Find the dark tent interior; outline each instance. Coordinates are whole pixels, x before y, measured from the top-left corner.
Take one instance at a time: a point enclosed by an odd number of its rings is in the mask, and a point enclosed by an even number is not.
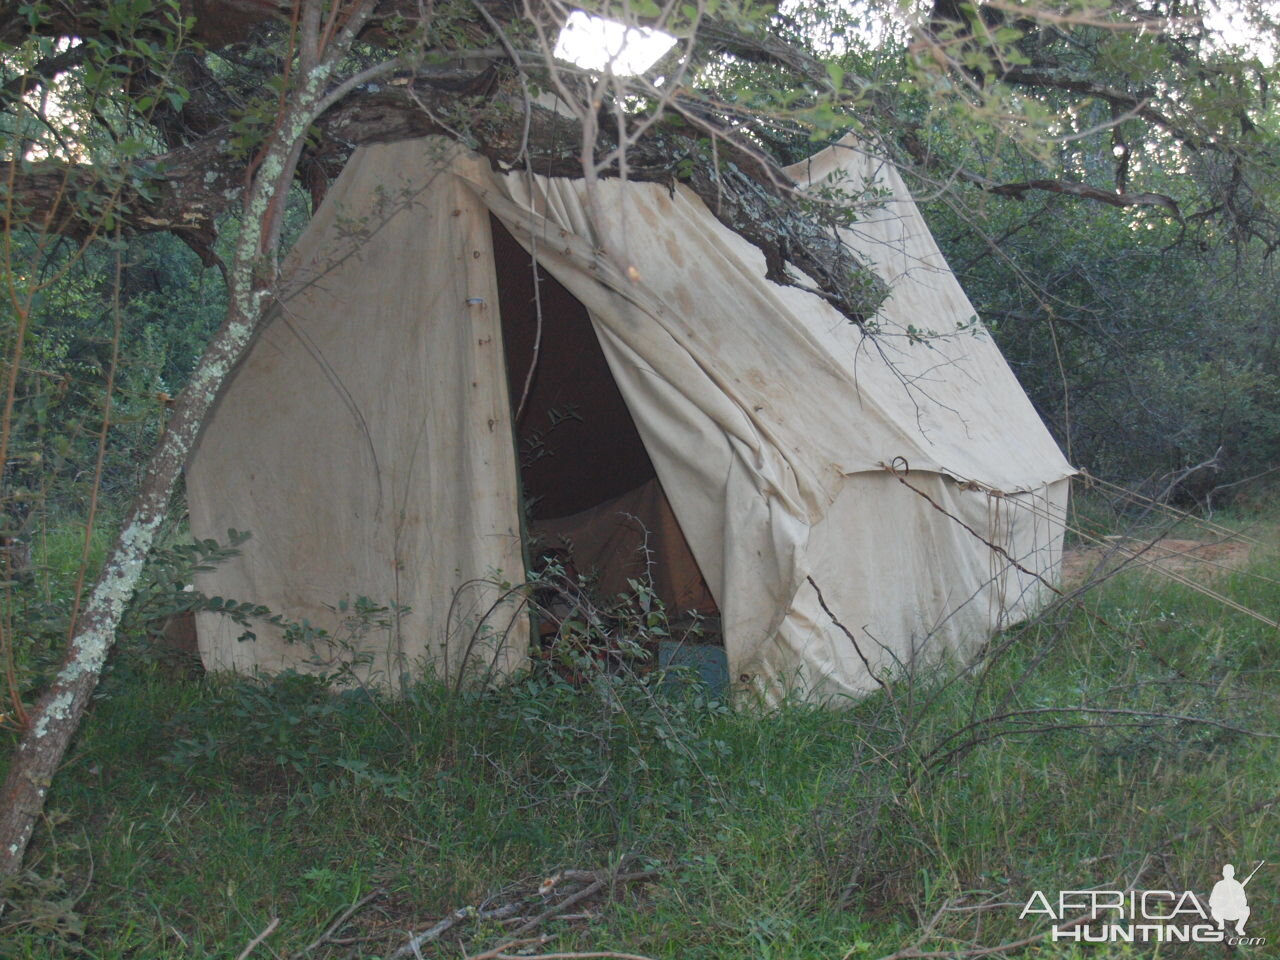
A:
[[[496,219],[491,221],[509,387],[525,505],[526,534],[532,536],[531,559],[550,550],[584,574],[599,576],[599,589],[606,598],[628,590],[627,579],[649,577],[672,617],[690,610],[714,614],[716,606],[667,500],[635,424],[607,364],[584,305],[542,268]]]

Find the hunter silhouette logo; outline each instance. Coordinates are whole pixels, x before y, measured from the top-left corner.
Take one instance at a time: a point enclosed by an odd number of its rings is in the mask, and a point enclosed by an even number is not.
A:
[[[1235,921],[1235,933],[1242,938],[1245,934],[1244,926],[1250,915],[1247,896],[1244,888],[1264,863],[1260,862],[1243,882],[1234,880],[1235,870],[1233,864],[1225,864],[1222,869],[1222,879],[1215,884],[1209,899],[1210,913],[1220,928],[1225,928],[1226,921]]]
[[[1169,890],[1062,890],[1054,901],[1038,890],[1034,892],[1022,910],[1020,918],[1041,915],[1053,922],[1049,935],[1051,941],[1074,941],[1080,943],[1223,943],[1233,946],[1263,946],[1267,938],[1246,936],[1245,926],[1251,915],[1246,887],[1266,862],[1261,860],[1242,881],[1235,878],[1235,867],[1228,862],[1221,867],[1221,879],[1216,882],[1206,902],[1202,895],[1188,890],[1179,893]]]

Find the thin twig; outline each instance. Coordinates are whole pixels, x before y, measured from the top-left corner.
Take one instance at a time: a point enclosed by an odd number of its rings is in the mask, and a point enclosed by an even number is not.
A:
[[[236,960],[244,960],[264,941],[274,932],[279,925],[280,921],[278,917],[274,917],[262,931],[248,943],[238,956]]]
[[[541,344],[544,328],[544,318],[541,294],[541,277],[536,245],[537,237],[534,235],[530,237],[531,245],[530,252],[536,323],[535,335],[530,362],[513,422],[518,427],[523,417],[535,374],[538,368]]]
[[[597,873],[578,871],[564,871],[561,875],[566,880],[589,881],[588,886],[544,911],[515,930],[513,935],[518,937],[531,932],[545,922],[566,911],[571,907],[597,893],[607,885],[623,882],[631,882],[652,879],[658,875],[657,871],[645,871],[627,874],[608,875],[602,876]]]
[[[900,483],[924,499],[934,508],[958,524],[990,549],[1004,557],[1010,564],[1020,571],[1036,579],[1054,593],[1061,597],[1064,592],[1038,572],[1031,570],[1021,564],[1003,547],[985,538],[972,527],[938,503],[927,493],[908,482],[904,476],[910,471],[904,458],[898,457],[894,462],[880,465]],[[996,491],[988,490],[989,495],[996,496]],[[903,463],[901,468],[897,465],[899,460]]]
[[[295,959],[304,956],[330,940],[335,933],[356,913],[370,902],[385,894],[386,889],[380,886],[364,897],[344,909],[316,940],[293,955]]]
[[[491,910],[479,910],[469,907],[460,908],[442,919],[429,929],[413,937],[403,946],[392,955],[393,960],[413,956],[419,956],[421,946],[437,939],[458,924],[472,918],[484,921],[501,920],[515,915],[525,908],[521,902],[517,901]]]
[[[94,529],[101,493],[105,457],[111,425],[113,397],[122,332],[121,292],[123,284],[122,228],[118,223],[115,235],[114,278],[112,300],[113,332],[110,364],[106,380],[101,423],[81,555],[77,570],[77,577],[67,634],[68,642],[74,637],[84,594],[85,580],[89,569]]]
[[[1148,726],[1157,722],[1201,724],[1245,735],[1268,739],[1280,739],[1280,735],[1239,727],[1209,718],[1134,709],[1074,706],[1034,708],[1010,712],[977,720],[954,731],[940,740],[922,760],[923,767],[930,768],[943,764],[955,756],[998,737],[1032,733],[1056,732],[1060,730],[1093,728],[1096,724],[1054,724],[1046,726],[1009,726],[998,729],[985,736],[974,736],[957,747],[942,753],[944,745],[971,731],[1020,718],[1050,714],[1077,714],[1132,717],[1137,719],[1115,724],[1115,726]]]
[[[1229,483],[1216,486],[1207,493],[1205,501],[1207,509],[1212,512],[1212,497],[1221,491],[1226,490],[1260,479],[1276,472],[1280,471],[1280,464],[1269,468],[1263,471]]]
[[[597,893],[604,888],[606,881],[601,879],[597,879],[581,890],[545,910],[540,914],[523,924],[514,931],[514,936],[519,937],[536,929],[548,920],[565,911],[571,907]]]
[[[835,615],[828,606],[820,588],[810,574],[806,579],[816,592],[819,604],[835,626],[843,632],[852,644],[857,654],[863,663],[868,675],[883,689],[888,689],[887,685],[873,670],[868,659],[861,649],[855,637]]]
[[[513,940],[479,954],[471,955],[470,960],[588,960],[588,958],[613,958],[613,960],[651,960],[651,958],[634,954],[610,951],[568,952],[542,953],[535,954],[507,952],[514,950],[522,950],[527,947],[546,943],[551,938],[545,937]]]

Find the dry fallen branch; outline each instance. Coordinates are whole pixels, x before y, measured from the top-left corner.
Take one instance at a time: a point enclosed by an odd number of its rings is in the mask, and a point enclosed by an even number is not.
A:
[[[634,873],[602,876],[591,872],[567,871],[561,875],[565,881],[584,880],[588,877],[593,877],[584,888],[544,911],[516,930],[514,935],[519,936],[530,932],[548,920],[563,913],[573,906],[597,893],[609,884],[623,882],[637,882],[655,878],[657,871],[647,871]]]
[[[280,922],[279,918],[275,916],[263,930],[248,943],[238,956],[236,960],[244,960],[276,930]]]
[[[588,960],[588,958],[613,958],[613,960],[652,960],[645,956],[627,953],[608,951],[571,952],[561,952],[532,954],[523,952],[517,953],[508,952],[515,950],[523,950],[529,946],[545,944],[551,938],[545,937],[511,941],[483,953],[472,955],[468,960]]]
[[[296,952],[293,956],[294,960],[302,957],[326,943],[335,942],[334,935],[358,912],[365,906],[386,893],[385,888],[379,887],[364,897],[342,910],[339,914],[318,938],[307,946]]]
[[[490,910],[484,910],[471,907],[462,907],[447,916],[425,931],[412,937],[409,941],[392,955],[393,959],[421,956],[420,947],[438,939],[455,926],[470,919],[485,921],[497,921],[507,919],[520,913],[524,908],[523,902],[516,901]]]
[[[617,884],[649,881],[658,877],[658,871],[650,870],[625,873],[566,869],[543,881],[538,888],[529,890],[508,903],[491,908],[462,907],[442,919],[427,930],[415,935],[392,955],[393,960],[421,956],[421,947],[438,939],[459,924],[472,919],[483,921],[505,921],[517,916],[524,922],[513,933],[517,939],[531,932],[549,920],[563,914],[572,907]],[[520,915],[537,904],[544,904],[560,885],[582,885],[559,901],[526,920]],[[527,941],[515,940],[495,950],[509,950],[528,943],[545,942],[545,937]],[[559,954],[554,956],[626,957],[631,955],[611,953]],[[473,956],[470,960],[480,960],[484,957],[497,957],[501,955],[493,952]]]

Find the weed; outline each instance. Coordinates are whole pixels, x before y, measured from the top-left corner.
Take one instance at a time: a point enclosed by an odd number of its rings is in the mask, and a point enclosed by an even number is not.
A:
[[[1136,573],[1122,574],[1079,601],[993,642],[979,661],[910,676],[838,712],[793,701],[771,711],[717,700],[703,688],[663,685],[659,677],[580,649],[568,670],[536,669],[504,686],[457,691],[430,676],[390,698],[354,684],[337,664],[316,674],[171,680],[142,670],[97,702],[49,799],[52,816],[32,848],[31,868],[46,887],[13,892],[0,926],[14,957],[233,956],[276,915],[283,921],[270,944],[281,956],[304,948],[350,906],[386,890],[339,932],[366,956],[383,956],[462,905],[488,908],[566,867],[601,868],[630,854],[661,870],[658,878],[546,925],[562,950],[616,948],[657,958],[878,959],[919,941],[923,950],[1016,941],[1044,928],[1018,916],[1031,891],[1089,888],[1207,889],[1223,863],[1273,859],[1280,757],[1268,735],[1280,734],[1272,631],[1204,596]],[[1280,564],[1260,552],[1250,568],[1221,582],[1240,602],[1274,610]],[[1250,885],[1251,935],[1280,936],[1280,880],[1265,866]],[[1108,960],[1151,955],[1133,947],[1039,943],[1027,955],[1062,960]],[[73,911],[83,926],[35,922],[37,901],[58,902],[83,892]],[[497,920],[465,928],[468,953],[504,940]],[[642,643],[670,625],[635,606],[628,636]],[[375,603],[351,603],[354,632],[386,615]],[[428,955],[455,956],[460,944],[441,939]],[[332,943],[314,955],[343,956]]]

